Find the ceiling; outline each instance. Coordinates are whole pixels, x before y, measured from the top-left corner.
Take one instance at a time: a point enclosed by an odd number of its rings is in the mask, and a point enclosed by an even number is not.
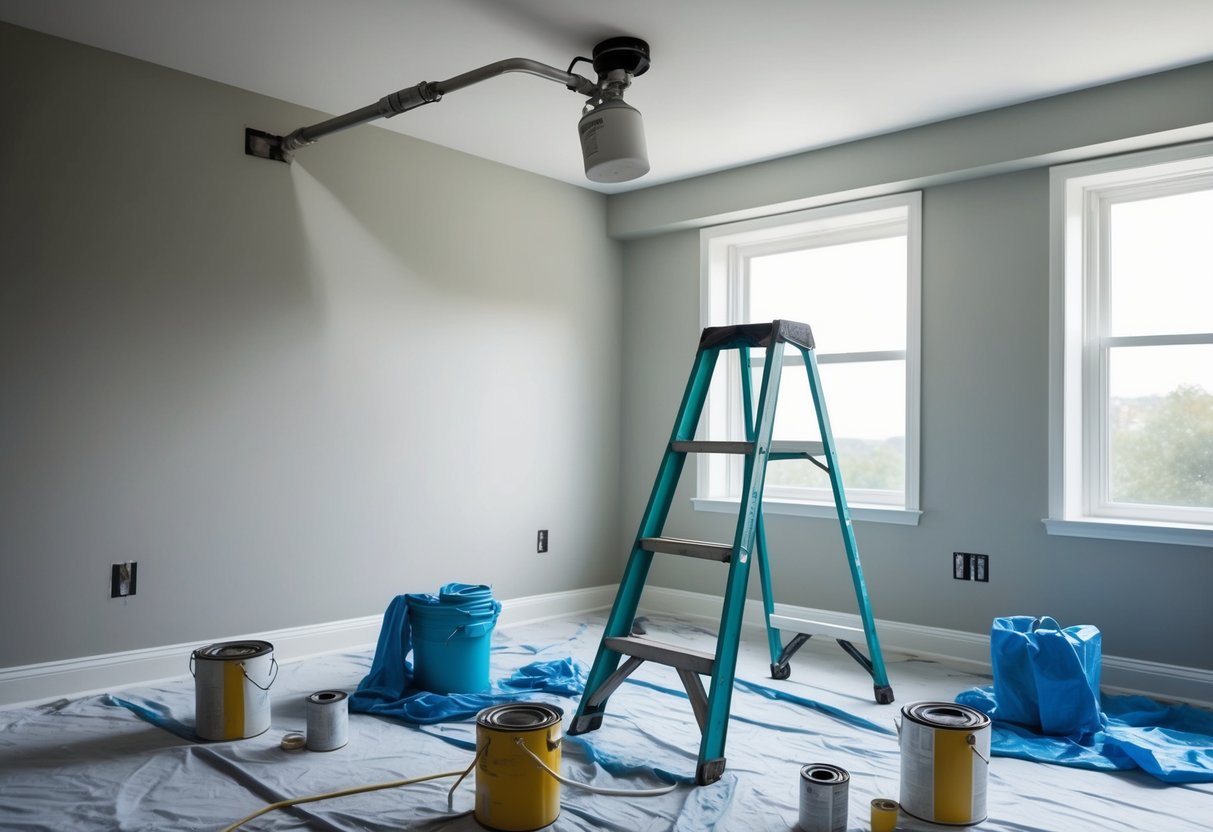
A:
[[[1213,3],[1208,0],[759,0],[614,0],[594,3],[577,0],[0,0],[0,19],[334,114],[348,112],[422,80],[438,81],[508,57],[531,58],[563,69],[603,38],[627,33],[650,42],[653,68],[635,81],[626,99],[644,113],[652,173],[625,185],[597,185],[584,180],[576,133],[582,99],[559,85],[529,75],[509,74],[448,95],[443,101],[376,124],[411,136],[605,193],[633,189],[1213,59]],[[261,129],[284,134],[300,124],[262,124]],[[588,64],[574,70],[592,76]]]

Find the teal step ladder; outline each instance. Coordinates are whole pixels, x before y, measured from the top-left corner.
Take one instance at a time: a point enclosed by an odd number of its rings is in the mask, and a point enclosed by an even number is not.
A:
[[[685,688],[702,735],[695,780],[702,786],[718,781],[725,768],[724,750],[751,557],[758,560],[773,677],[785,680],[790,672],[789,659],[811,634],[800,633],[785,647],[776,623],[815,624],[775,616],[761,507],[766,465],[769,460],[809,459],[828,473],[869,652],[866,657],[848,641],[860,629],[821,625],[822,631],[837,636],[840,645],[872,675],[877,702],[887,704],[893,701],[872,616],[820,384],[811,329],[804,323],[776,320],[770,323],[711,327],[704,329],[685,393],[583,694],[568,734],[577,735],[600,728],[610,695],[645,660],[674,668]],[[729,565],[715,653],[708,653],[633,635],[633,624],[654,552],[718,561]],[[730,545],[661,536],[688,452],[738,454],[745,457],[736,535]],[[698,441],[694,439],[718,357],[724,349],[739,353],[742,399],[747,437],[746,441]],[[805,364],[821,442],[772,443],[772,434],[785,348],[788,344],[799,350]],[[766,354],[757,407],[752,406],[750,348],[765,348]],[[705,691],[702,676],[710,677],[710,689]]]

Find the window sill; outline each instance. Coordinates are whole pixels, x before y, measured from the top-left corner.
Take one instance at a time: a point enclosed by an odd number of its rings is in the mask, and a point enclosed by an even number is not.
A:
[[[847,505],[852,521],[875,522],[902,525],[918,525],[922,512],[893,506],[857,505]],[[763,513],[767,515],[783,515],[837,519],[837,513],[833,504],[808,503],[777,500],[768,498],[763,500]],[[740,501],[735,498],[691,498],[694,510],[737,514]]]
[[[1213,527],[1192,525],[1174,525],[1158,523],[1145,523],[1138,521],[1088,520],[1064,520],[1048,518],[1042,521],[1049,535],[1091,538],[1208,547],[1213,545]]]

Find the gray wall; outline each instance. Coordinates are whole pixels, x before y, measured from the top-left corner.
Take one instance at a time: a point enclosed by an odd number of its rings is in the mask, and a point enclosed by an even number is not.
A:
[[[599,195],[370,127],[349,131],[305,150],[291,167],[242,155],[243,126],[282,132],[319,119],[314,112],[169,70],[0,24],[0,264],[0,550],[4,567],[0,667],[257,632],[377,614],[397,592],[434,591],[444,581],[488,582],[504,598],[613,583],[618,570],[621,247],[604,234],[606,201]],[[109,564],[127,559],[139,561],[138,595],[126,602],[108,599]],[[535,531],[551,529],[551,553],[535,555]]]
[[[995,113],[615,197],[610,210],[615,233],[631,238],[625,250],[623,540],[632,540],[687,377],[699,325],[698,226],[762,212],[754,206],[778,205],[781,209],[831,201],[827,187],[852,196],[924,186],[921,524],[916,527],[857,522],[855,528],[875,613],[878,618],[985,634],[994,615],[1049,613],[1064,623],[1092,623],[1102,628],[1105,654],[1213,669],[1213,613],[1207,599],[1213,580],[1213,549],[1056,537],[1046,535],[1049,282],[1049,162],[1208,134],[1213,115],[1207,91],[1213,65],[1204,66]],[[778,602],[846,612],[856,611],[836,521],[771,515],[766,519]],[[691,509],[695,474],[690,463],[666,528],[668,535],[730,541],[734,518]],[[723,592],[725,567],[658,556],[649,584],[709,593]],[[990,584],[960,583],[951,578],[951,552],[961,550],[991,554]],[[996,150],[989,146],[991,124],[1002,125]],[[969,167],[949,169],[949,158]]]

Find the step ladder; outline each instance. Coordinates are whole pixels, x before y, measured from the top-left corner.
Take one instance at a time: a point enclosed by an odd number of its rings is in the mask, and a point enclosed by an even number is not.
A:
[[[702,786],[718,781],[725,768],[724,750],[751,557],[758,560],[773,678],[786,679],[790,672],[789,659],[812,633],[799,633],[785,648],[777,623],[816,624],[775,616],[761,505],[767,461],[807,458],[828,472],[868,648],[866,657],[848,641],[860,629],[823,625],[873,677],[876,700],[884,705],[893,701],[870,608],[821,389],[811,329],[802,323],[777,319],[770,323],[709,327],[704,330],[671,435],[576,715],[567,731],[574,736],[600,728],[610,696],[645,660],[674,668],[684,685],[702,735],[695,780]],[[637,608],[655,552],[722,562],[730,565],[714,654],[652,640],[632,631]],[[745,457],[737,529],[731,545],[662,536],[662,531],[688,453],[738,454]],[[694,438],[719,354],[726,349],[739,355],[742,402],[747,437],[745,441],[698,441]],[[821,442],[772,443],[772,434],[785,348],[788,344],[800,351],[805,365]],[[766,354],[756,410],[752,402],[750,348],[765,348]],[[705,690],[701,676],[711,678],[710,690]]]

